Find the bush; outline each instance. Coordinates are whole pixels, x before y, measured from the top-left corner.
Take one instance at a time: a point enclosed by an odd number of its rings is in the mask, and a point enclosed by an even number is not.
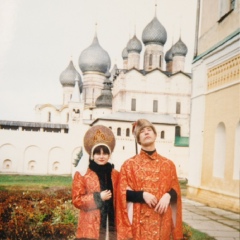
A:
[[[40,192],[5,191],[1,191],[0,206],[0,239],[16,239],[20,240],[33,239],[37,240],[48,239],[69,239],[74,237],[77,223],[77,211],[73,206],[71,200],[71,189],[60,189],[55,191],[47,190]]]

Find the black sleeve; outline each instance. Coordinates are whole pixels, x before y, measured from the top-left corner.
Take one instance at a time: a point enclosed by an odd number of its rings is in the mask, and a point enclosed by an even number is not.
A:
[[[137,191],[127,190],[126,197],[128,202],[141,203],[145,203],[145,202],[143,198],[143,191]]]
[[[96,203],[98,209],[100,209],[102,206],[103,202],[100,196],[100,192],[94,192],[93,194],[95,203]]]
[[[177,194],[175,190],[173,189],[172,189],[167,193],[169,193],[171,197],[170,201],[171,203],[175,203],[177,200]]]

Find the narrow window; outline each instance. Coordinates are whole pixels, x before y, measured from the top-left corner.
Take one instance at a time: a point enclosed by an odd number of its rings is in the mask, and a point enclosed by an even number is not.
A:
[[[128,127],[126,130],[126,136],[129,137],[130,135],[130,129]]]
[[[117,136],[121,136],[121,128],[117,128]]]
[[[67,113],[66,116],[66,122],[69,122],[69,113]]]
[[[149,67],[153,66],[152,65],[152,59],[153,57],[151,53],[149,56]]]
[[[160,54],[159,59],[159,68],[161,68],[162,56]]]
[[[51,112],[48,112],[48,122],[51,122]]]
[[[176,114],[180,114],[181,110],[181,104],[182,103],[178,102],[176,104]]]
[[[153,112],[158,112],[158,101],[157,100],[153,100]]]
[[[136,99],[132,99],[131,104],[131,111],[136,111]]]
[[[176,126],[175,131],[175,136],[177,137],[181,136],[181,130],[180,126]]]
[[[161,139],[164,139],[165,137],[165,132],[163,131],[161,131]]]

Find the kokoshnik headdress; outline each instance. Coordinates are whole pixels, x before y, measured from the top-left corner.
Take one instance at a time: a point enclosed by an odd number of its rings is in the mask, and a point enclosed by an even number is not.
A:
[[[92,127],[85,133],[84,140],[83,139],[84,145],[84,147],[88,154],[92,157],[93,150],[98,146],[100,145],[104,145],[109,148],[110,154],[113,152],[115,145],[115,138],[113,133],[110,128],[106,127],[102,125],[97,125]]]

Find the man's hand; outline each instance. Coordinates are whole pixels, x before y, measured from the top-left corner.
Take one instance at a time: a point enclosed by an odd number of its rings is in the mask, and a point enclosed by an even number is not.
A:
[[[100,196],[103,201],[109,200],[112,196],[112,194],[110,190],[105,190],[101,192],[100,191]]]
[[[152,194],[147,192],[143,192],[143,198],[146,203],[149,207],[154,208],[156,206],[157,202],[157,198]]]
[[[171,197],[169,193],[165,193],[159,201],[156,206],[154,210],[157,212],[161,214],[166,212],[170,202]]]

